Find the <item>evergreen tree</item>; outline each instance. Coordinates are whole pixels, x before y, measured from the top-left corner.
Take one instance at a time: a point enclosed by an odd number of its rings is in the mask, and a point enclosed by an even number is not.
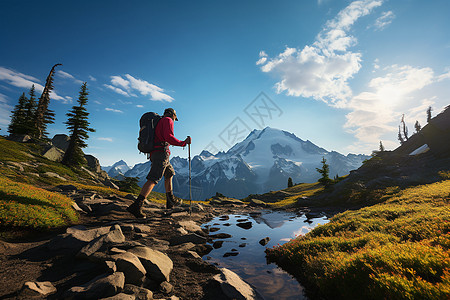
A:
[[[429,123],[432,118],[431,111],[432,113],[432,108],[430,105],[427,110],[427,123]]]
[[[420,133],[419,132],[421,129],[421,125],[420,124],[416,119],[415,127],[416,133]]]
[[[35,91],[35,87],[33,84],[29,92],[29,96],[28,100],[25,105],[25,121],[24,126],[26,129],[28,135],[32,136],[36,136],[35,118],[37,105],[36,100]]]
[[[78,106],[73,106],[71,111],[66,114],[68,119],[65,123],[70,133],[70,142],[63,158],[62,163],[71,166],[79,166],[85,163],[84,155],[82,149],[88,146],[85,141],[89,138],[88,132],[95,132],[95,130],[89,127],[88,117],[89,115],[85,107],[88,99],[87,85],[86,81],[81,87],[78,100]]]
[[[288,180],[288,188],[292,187],[293,185],[293,181],[291,177],[289,177]]]
[[[37,106],[35,119],[36,123],[36,137],[40,139],[46,137],[47,133],[46,130],[48,124],[54,123],[54,112],[48,109],[50,98],[50,94],[53,89],[53,78],[56,67],[62,64],[55,64],[52,68],[46,80],[46,83],[44,89],[40,98]]]
[[[398,139],[401,145],[402,144],[406,141],[403,139],[403,137],[401,133],[401,127],[399,124]]]
[[[379,152],[384,152],[385,150],[385,148],[383,144],[382,145],[382,141],[380,141],[379,150]]]
[[[325,160],[324,156],[321,162],[322,164],[322,168],[316,168],[316,170],[323,176],[317,181],[322,184],[326,187],[328,187],[331,185],[332,181],[329,177],[329,166],[326,162],[326,158]]]
[[[25,93],[23,93],[19,98],[18,103],[15,107],[12,112],[11,119],[8,129],[8,132],[12,135],[16,134],[18,135],[27,133],[25,125],[26,121],[26,105],[28,101],[27,96],[26,98]]]
[[[404,113],[402,116],[401,122],[403,134],[404,140],[406,140],[407,142],[408,138],[408,129],[405,123],[404,118]]]

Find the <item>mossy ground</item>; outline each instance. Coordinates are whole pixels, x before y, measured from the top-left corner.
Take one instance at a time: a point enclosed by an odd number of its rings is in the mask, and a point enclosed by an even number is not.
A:
[[[317,227],[305,236],[301,236],[279,247],[267,250],[268,258],[286,269],[298,278],[307,288],[312,298],[345,299],[450,299],[450,179],[436,183],[413,187],[402,190],[391,188],[387,191],[378,204],[353,211],[347,211],[331,218],[329,223]]]

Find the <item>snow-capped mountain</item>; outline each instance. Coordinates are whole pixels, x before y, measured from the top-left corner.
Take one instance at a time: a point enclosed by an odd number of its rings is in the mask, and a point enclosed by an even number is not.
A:
[[[121,160],[110,166],[106,167],[102,167],[103,170],[107,172],[110,177],[118,179],[122,179],[123,178],[125,173],[131,169],[127,164],[125,161]]]
[[[191,163],[192,193],[192,198],[196,200],[203,200],[212,196],[217,192],[221,193],[227,196],[239,198],[245,197],[250,194],[261,193],[285,188],[289,177],[293,178],[293,183],[308,182],[316,182],[321,176],[316,170],[321,164],[322,157],[325,157],[330,167],[330,177],[347,174],[352,170],[356,169],[370,156],[350,154],[346,156],[334,151],[330,152],[317,146],[311,142],[302,140],[291,133],[268,127],[262,130],[254,130],[241,142],[236,144],[226,152],[220,152],[215,155],[207,151],[203,151],[192,159]],[[173,156],[171,161],[176,173],[173,180],[175,195],[187,199],[189,195],[188,174],[188,159]],[[150,161],[137,165],[124,174],[128,176],[139,177],[141,186],[146,180],[146,176],[150,168]],[[164,185],[160,183],[155,187],[155,191],[164,192]]]

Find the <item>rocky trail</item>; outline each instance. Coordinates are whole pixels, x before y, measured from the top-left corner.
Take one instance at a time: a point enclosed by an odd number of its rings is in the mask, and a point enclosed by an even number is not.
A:
[[[147,215],[147,219],[136,219],[124,209],[134,200],[132,194],[122,198],[115,195],[101,196],[92,191],[78,190],[72,186],[59,186],[57,191],[71,197],[76,203],[75,208],[80,211],[80,224],[69,228],[62,232],[37,235],[34,239],[18,242],[0,242],[0,299],[219,299],[261,299],[257,291],[231,271],[208,263],[201,258],[212,250],[211,243],[221,238],[200,225],[217,216],[239,212],[251,212],[259,209],[248,206],[237,200],[216,200],[214,206],[193,204],[189,214],[189,207],[183,207],[167,210],[157,203],[147,202],[143,210]]]

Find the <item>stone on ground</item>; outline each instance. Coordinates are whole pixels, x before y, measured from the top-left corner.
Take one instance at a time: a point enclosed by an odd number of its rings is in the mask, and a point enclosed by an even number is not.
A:
[[[144,246],[142,247],[136,247],[129,250],[128,251],[139,258],[148,274],[151,279],[158,282],[169,281],[170,275],[173,268],[173,262],[168,256],[161,252]]]
[[[69,289],[66,293],[64,298],[71,299],[101,299],[101,298],[113,296],[122,291],[125,283],[125,277],[124,273],[120,272],[115,273],[108,276],[102,275],[97,277],[85,284],[81,286],[76,286]]]
[[[45,296],[53,293],[57,291],[57,290],[53,285],[51,282],[47,281],[43,282],[25,282],[21,292],[21,296],[27,296],[27,295],[31,297],[39,295]]]
[[[111,256],[115,261],[118,271],[123,272],[125,276],[125,282],[128,283],[138,285],[142,284],[145,276],[147,272],[140,260],[137,256],[131,253],[128,252],[124,253],[118,254]]]
[[[153,299],[153,292],[145,288],[129,284],[126,284],[124,288],[123,292],[129,295],[133,295],[137,300],[148,300]]]
[[[241,299],[245,300],[262,299],[264,298],[251,286],[243,280],[235,273],[225,268],[220,268],[221,273],[216,275],[212,278],[219,283],[224,294],[231,299]]]

